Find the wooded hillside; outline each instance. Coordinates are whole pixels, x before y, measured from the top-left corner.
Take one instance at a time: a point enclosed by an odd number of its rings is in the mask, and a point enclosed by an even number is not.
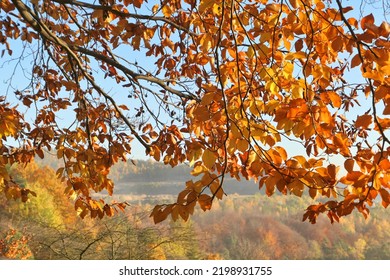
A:
[[[53,169],[32,164],[27,168],[14,168],[10,171],[23,185],[32,189],[38,195],[29,199],[26,203],[2,199],[0,205],[0,254],[8,258],[63,259],[200,259],[208,258],[235,259],[390,259],[390,223],[383,208],[374,206],[369,220],[355,214],[337,224],[330,225],[324,218],[314,225],[301,222],[302,213],[309,201],[291,196],[277,196],[270,198],[260,195],[232,195],[222,202],[213,205],[213,211],[204,213],[199,209],[187,223],[167,221],[155,226],[149,215],[156,200],[172,199],[172,196],[161,196],[158,186],[154,188],[156,195],[149,195],[150,188],[144,190],[148,195],[141,198],[125,193],[125,187],[117,199],[129,198],[130,205],[125,211],[113,217],[100,220],[91,219],[87,216],[82,220],[75,211],[72,201],[65,199],[60,195],[67,186],[57,180]],[[129,182],[133,178],[135,183],[139,183],[145,187],[151,182],[138,180],[136,176],[142,176],[150,169],[157,173],[164,173],[166,183],[179,181],[181,175],[161,164],[146,162],[139,162],[132,168],[127,168],[124,164],[118,172],[118,181]],[[135,188],[138,195],[141,189]]]

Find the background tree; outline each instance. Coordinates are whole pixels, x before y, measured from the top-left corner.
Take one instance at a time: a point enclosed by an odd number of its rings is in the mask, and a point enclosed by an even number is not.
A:
[[[259,193],[255,195],[231,195],[222,201],[213,203],[213,210],[205,213],[198,208],[190,222],[179,221],[154,225],[149,215],[157,198],[145,198],[141,203],[137,196],[126,195],[126,199],[131,202],[131,207],[124,212],[109,218],[80,220],[72,202],[61,195],[65,184],[55,179],[55,171],[47,167],[39,167],[33,163],[24,168],[18,166],[12,169],[12,178],[35,191],[38,197],[25,202],[10,200],[0,197],[0,258],[67,259],[262,259],[390,259],[388,242],[390,235],[387,210],[380,207],[373,207],[369,219],[365,220],[358,212],[330,227],[326,217],[320,217],[315,227],[310,224],[299,221],[302,211],[311,201],[310,197],[287,197],[276,193],[272,200]],[[154,169],[167,170],[165,165],[150,162]],[[227,181],[225,186],[229,188],[231,181]],[[162,200],[168,196],[158,196]],[[136,168],[132,174],[138,174]]]
[[[171,215],[175,221],[179,216],[186,221],[197,203],[204,210],[210,209],[214,200],[223,198],[225,177],[252,179],[270,196],[277,191],[298,196],[327,197],[326,201],[308,207],[303,219],[315,223],[319,213],[326,213],[332,222],[356,210],[367,216],[371,205],[378,199],[385,208],[390,204],[389,187],[389,135],[390,119],[389,74],[389,44],[390,24],[376,21],[374,15],[351,16],[353,9],[341,1],[296,0],[280,1],[190,1],[170,0],[149,4],[141,0],[105,1],[101,4],[91,1],[55,0],[3,0],[0,4],[0,41],[4,48],[1,54],[19,60],[21,66],[26,58],[33,63],[24,73],[29,78],[27,87],[14,87],[11,79],[8,90],[14,94],[1,98],[0,147],[1,151],[0,170],[1,190],[9,198],[20,198],[25,202],[33,192],[20,186],[9,174],[8,166],[17,163],[29,164],[35,156],[44,157],[44,149],[55,152],[64,165],[57,170],[57,175],[67,182],[66,194],[76,196],[75,205],[81,216],[104,217],[124,208],[125,204],[94,199],[91,194],[105,190],[111,195],[115,186],[108,176],[111,166],[120,160],[127,160],[132,153],[132,140],[142,144],[146,155],[173,167],[184,162],[194,167],[191,174],[196,177],[188,182],[175,203],[155,206],[152,214],[156,223]],[[288,153],[289,143],[296,143],[307,155]],[[23,48],[22,56],[13,57],[14,43]],[[340,164],[345,171],[340,173]]]

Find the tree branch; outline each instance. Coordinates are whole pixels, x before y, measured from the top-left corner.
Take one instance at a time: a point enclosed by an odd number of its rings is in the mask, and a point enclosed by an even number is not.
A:
[[[79,58],[73,51],[69,45],[64,41],[53,34],[34,14],[32,10],[28,7],[20,0],[11,0],[15,6],[19,11],[21,15],[42,37],[51,42],[60,46],[75,60],[83,74],[96,90],[108,100],[109,100],[114,107],[116,111],[129,128],[131,132],[137,139],[145,148],[148,154],[150,149],[149,145],[142,139],[136,131],[134,125],[129,122],[129,121],[122,111],[118,106],[113,98],[100,87],[96,83],[93,78],[84,70]]]
[[[51,0],[54,2],[61,4],[69,4],[73,6],[77,6],[91,9],[96,10],[101,10],[110,12],[115,15],[122,17],[147,20],[158,21],[164,22],[176,28],[177,29],[185,32],[192,36],[198,36],[197,34],[182,26],[178,24],[166,17],[157,16],[153,15],[143,15],[125,12],[120,11],[116,9],[115,10],[115,6],[107,6],[97,5],[79,1],[67,0]]]

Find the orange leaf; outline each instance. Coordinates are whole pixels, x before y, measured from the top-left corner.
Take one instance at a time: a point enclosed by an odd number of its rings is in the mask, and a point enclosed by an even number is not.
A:
[[[384,109],[383,112],[384,115],[390,115],[390,104],[387,104]]]
[[[353,10],[353,7],[352,6],[348,6],[344,8],[342,8],[342,12],[345,13],[349,12],[349,11]]]
[[[295,9],[299,7],[299,1],[297,0],[289,0],[290,3],[293,8]]]
[[[358,28],[358,21],[354,18],[349,18],[348,21],[348,23],[352,26],[356,28]]]
[[[386,209],[387,207],[390,203],[390,195],[388,191],[382,188],[380,190],[379,188],[379,193],[382,199],[382,204]]]
[[[372,115],[364,114],[366,115],[358,116],[355,122],[355,126],[358,128],[360,127],[364,129],[367,129],[368,127],[372,122]]]
[[[128,112],[129,108],[127,106],[122,104],[123,105],[119,105],[117,106],[123,110],[127,110]]]
[[[298,52],[302,50],[303,46],[303,41],[304,40],[300,39],[295,42],[295,46],[296,52]]]
[[[390,128],[390,119],[388,118],[382,118],[384,119],[377,117],[379,124],[381,128],[382,129],[384,130]],[[380,130],[377,123],[375,123],[375,130],[380,131]]]
[[[352,58],[351,63],[351,68],[353,68],[361,64],[361,59],[359,55],[360,54],[357,54]]]
[[[343,46],[343,41],[342,37],[338,36],[335,40],[333,40],[331,44],[332,48],[335,52],[338,52],[342,50],[344,45]]]
[[[198,199],[198,202],[200,206],[203,211],[210,210],[212,205],[212,201],[210,196],[206,194],[201,194]]]
[[[281,5],[279,4],[268,4],[267,6],[266,4],[266,9],[270,10],[277,13],[280,12],[281,8]]]
[[[371,12],[371,14],[368,15],[362,18],[360,22],[361,26],[361,27],[363,30],[367,29],[370,25],[374,24],[375,19],[374,18],[374,17]]]
[[[341,98],[336,92],[332,91],[330,91],[329,93],[328,91],[328,96],[331,101],[333,106],[339,108],[341,107],[342,102]]]
[[[143,5],[143,0],[133,0],[133,5],[138,8],[141,8],[142,3]]]
[[[157,161],[160,161],[161,155],[161,151],[157,146],[153,145],[154,146],[150,146],[150,150],[149,155],[154,157],[153,158]]]
[[[44,158],[44,154],[42,149],[37,150],[35,151],[38,156],[42,159]]]
[[[387,38],[390,34],[390,24],[388,22],[384,21],[380,26],[379,28],[381,36]]]
[[[333,179],[337,178],[336,177],[337,169],[336,171],[336,166],[333,164],[329,164],[331,165],[328,165],[327,169],[329,176]]]
[[[354,164],[354,160],[349,158],[350,159],[346,159],[344,163],[344,166],[345,168],[349,173],[353,171]]]

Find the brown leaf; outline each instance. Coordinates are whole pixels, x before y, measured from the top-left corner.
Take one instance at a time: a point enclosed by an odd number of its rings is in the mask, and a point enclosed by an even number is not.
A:
[[[361,28],[364,30],[368,28],[368,25],[370,25],[374,24],[375,20],[374,17],[372,13],[370,13],[370,14],[362,18],[360,22]]]
[[[346,159],[344,163],[344,166],[347,171],[348,173],[349,171],[349,173],[353,171],[354,164],[354,160],[350,158],[348,159]]]
[[[352,58],[351,63],[351,68],[353,68],[361,64],[361,59],[359,54],[357,54]]]
[[[210,210],[212,206],[212,201],[210,196],[206,194],[201,194],[198,198],[198,202],[200,206],[203,211]]]
[[[359,116],[357,118],[355,122],[355,126],[358,128],[360,128],[367,129],[370,125],[372,122],[372,115],[366,114],[365,115]]]
[[[328,165],[327,169],[329,176],[333,179],[337,178],[336,177],[336,166],[333,164],[329,164],[331,165]]]

